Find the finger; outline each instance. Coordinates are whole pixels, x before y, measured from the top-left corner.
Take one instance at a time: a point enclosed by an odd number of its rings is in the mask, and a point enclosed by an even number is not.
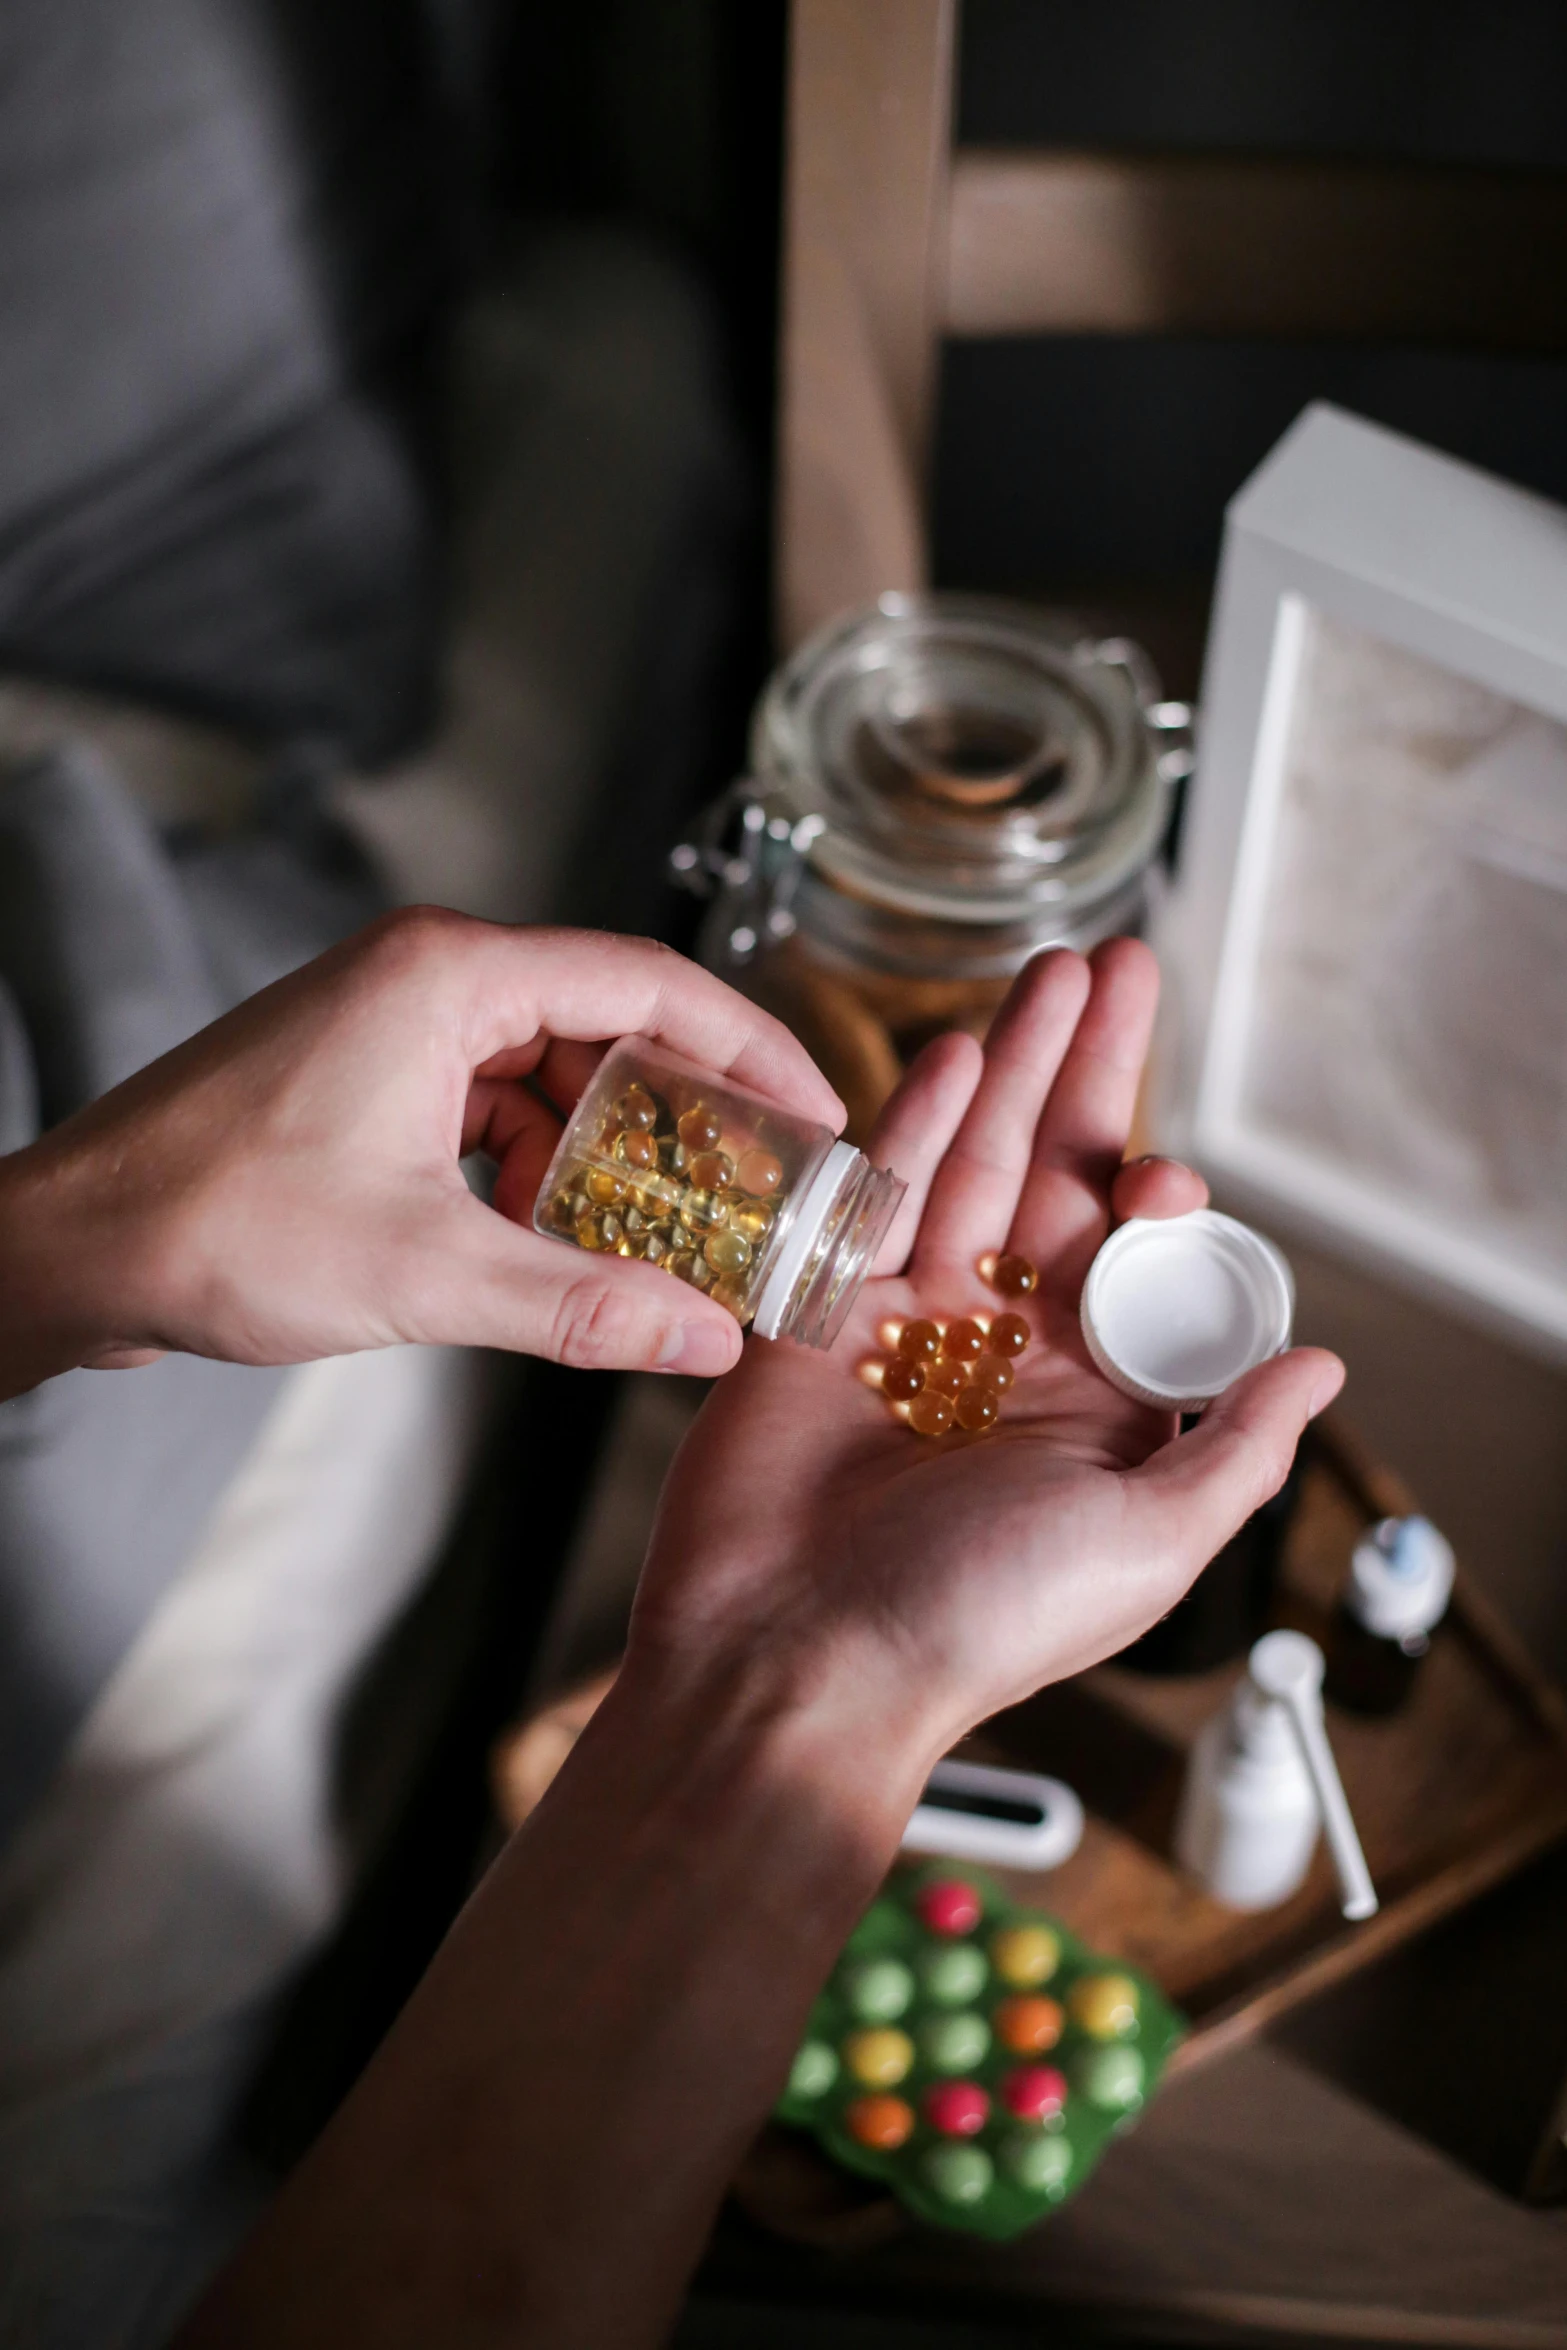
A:
[[[1037,956],[1019,976],[987,1035],[982,1076],[958,1131],[934,1177],[914,1254],[922,1269],[972,1272],[978,1258],[1001,1244],[1010,1229],[1029,1168],[1036,1127],[1088,998],[1091,974],[1083,958],[1063,949]]]
[[[1110,1187],[1125,1148],[1157,1003],[1158,969],[1150,950],[1138,940],[1122,938],[1105,942],[1090,957],[1092,986],[1037,1126],[1029,1175],[1021,1190],[1010,1238],[1013,1247],[1040,1263],[1054,1289],[1073,1295],[1108,1227]]]
[[[605,1056],[608,1042],[590,1043],[541,1037],[525,1047],[513,1047],[491,1056],[474,1071],[474,1081],[530,1079],[535,1089],[557,1104],[563,1119],[575,1105]]]
[[[1208,1408],[1195,1430],[1176,1437],[1126,1476],[1126,1488],[1132,1508],[1146,1522],[1148,1543],[1155,1552],[1176,1558],[1190,1576],[1214,1556],[1259,1506],[1282,1486],[1305,1425],[1339,1393],[1345,1373],[1337,1357],[1321,1349],[1298,1348],[1251,1371]]]
[[[444,916],[430,917],[454,968],[471,1069],[543,1036],[594,1043],[632,1033],[653,1037],[716,1075],[725,1075],[783,1106],[840,1131],[845,1109],[804,1049],[782,1024],[704,970],[657,942],[572,930],[516,930]]]
[[[918,1055],[880,1115],[866,1149],[872,1165],[892,1169],[908,1187],[876,1265],[881,1273],[899,1272],[906,1265],[925,1211],[933,1176],[965,1115],[984,1069],[984,1053],[976,1038],[964,1032],[954,1032],[932,1039]]]
[[[500,1213],[518,1224],[532,1224],[536,1205],[559,1140],[560,1129],[536,1104],[538,1123],[520,1122],[503,1152],[495,1154],[498,1169],[491,1189],[491,1204]]]
[[[592,1255],[540,1238],[462,1191],[452,1199],[407,1276],[409,1294],[397,1316],[400,1334],[428,1343],[484,1347],[535,1355],[580,1368],[604,1370],[670,1370],[703,1377],[718,1377],[738,1361],[742,1340],[736,1321],[720,1306],[666,1273],[634,1260]]]
[[[600,1043],[589,1044],[574,1040],[551,1038],[535,1074],[535,1083],[566,1118],[591,1082],[605,1056],[606,1046]]]
[[[459,1156],[481,1151],[500,1162],[520,1134],[536,1130],[551,1137],[551,1150],[563,1131],[561,1119],[522,1084],[479,1077],[471,1085],[464,1111]]]
[[[1116,1172],[1111,1189],[1111,1209],[1117,1223],[1132,1218],[1168,1218],[1192,1212],[1208,1204],[1208,1188],[1201,1176],[1178,1161],[1151,1156],[1126,1163]]]

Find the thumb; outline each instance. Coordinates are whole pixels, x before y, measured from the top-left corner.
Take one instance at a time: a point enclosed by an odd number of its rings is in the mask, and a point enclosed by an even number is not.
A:
[[[427,1258],[421,1288],[418,1337],[427,1342],[485,1347],[540,1356],[575,1367],[604,1370],[669,1370],[700,1377],[718,1377],[739,1361],[741,1331],[728,1311],[672,1276],[637,1260],[590,1254],[535,1235],[464,1192],[428,1243],[434,1262]]]
[[[1284,1483],[1304,1428],[1339,1392],[1345,1376],[1343,1365],[1330,1352],[1310,1347],[1295,1349],[1247,1373],[1210,1406],[1195,1429],[1174,1438],[1129,1475],[1126,1483],[1136,1511],[1147,1516],[1150,1546],[1196,1573]]]

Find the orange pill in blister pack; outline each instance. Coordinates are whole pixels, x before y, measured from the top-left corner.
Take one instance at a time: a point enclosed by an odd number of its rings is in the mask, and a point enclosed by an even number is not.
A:
[[[862,2145],[882,2151],[891,2151],[903,2145],[915,2129],[916,2118],[912,2108],[901,2098],[886,2094],[864,2096],[853,2100],[845,2110],[844,2121],[851,2135]]]

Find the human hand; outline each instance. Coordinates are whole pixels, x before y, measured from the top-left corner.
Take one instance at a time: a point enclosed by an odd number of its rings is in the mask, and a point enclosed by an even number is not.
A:
[[[843,1108],[789,1032],[706,973],[654,942],[559,930],[510,930],[432,908],[393,914],[262,993],[22,1151],[0,1161],[0,1395],[79,1363],[125,1367],[171,1348],[251,1364],[286,1363],[407,1341],[492,1346],[600,1368],[662,1368],[715,1376],[736,1360],[740,1333],[721,1306],[643,1264],[597,1259],[539,1238],[522,1224],[569,1109],[610,1037],[641,1031],[792,1109],[838,1128]],[[496,1210],[470,1193],[458,1161],[476,1150],[497,1162]]]
[[[825,1681],[861,1691],[867,1732],[880,1709],[934,1756],[989,1713],[1118,1650],[1167,1610],[1246,1517],[1282,1482],[1305,1422],[1337,1392],[1343,1370],[1331,1354],[1300,1348],[1247,1374],[1183,1437],[1172,1415],[1131,1402],[1105,1381],[1086,1354],[1077,1317],[1082,1280],[1113,1220],[1185,1213],[1207,1198],[1199,1177],[1170,1161],[1121,1163],[1158,995],[1157,966],[1142,944],[1117,939],[1085,960],[1064,951],[1038,958],[1021,976],[982,1048],[966,1036],[940,1038],[921,1056],[886,1112],[868,1154],[908,1179],[908,1198],[852,1320],[829,1355],[752,1339],[741,1367],[710,1399],[673,1469],[637,1601],[630,1656],[699,1664],[767,1655],[807,1695]],[[1008,1247],[1039,1265],[1038,1293],[1014,1303],[1035,1328],[994,1434],[929,1442],[898,1423],[863,1374],[887,1324],[998,1309],[977,1272],[980,1258]]]

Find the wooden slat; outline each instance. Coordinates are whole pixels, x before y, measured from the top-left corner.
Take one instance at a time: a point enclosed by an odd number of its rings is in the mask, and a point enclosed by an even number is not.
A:
[[[786,648],[832,613],[889,589],[919,587],[925,576],[924,494],[951,113],[951,82],[956,0],[795,0],[792,8],[780,399],[778,626]]]
[[[1567,179],[1552,175],[1387,167],[1240,157],[1140,157],[1103,153],[964,150],[952,159],[942,323],[950,334],[1208,334],[1422,341],[1540,352],[1567,350]]]

